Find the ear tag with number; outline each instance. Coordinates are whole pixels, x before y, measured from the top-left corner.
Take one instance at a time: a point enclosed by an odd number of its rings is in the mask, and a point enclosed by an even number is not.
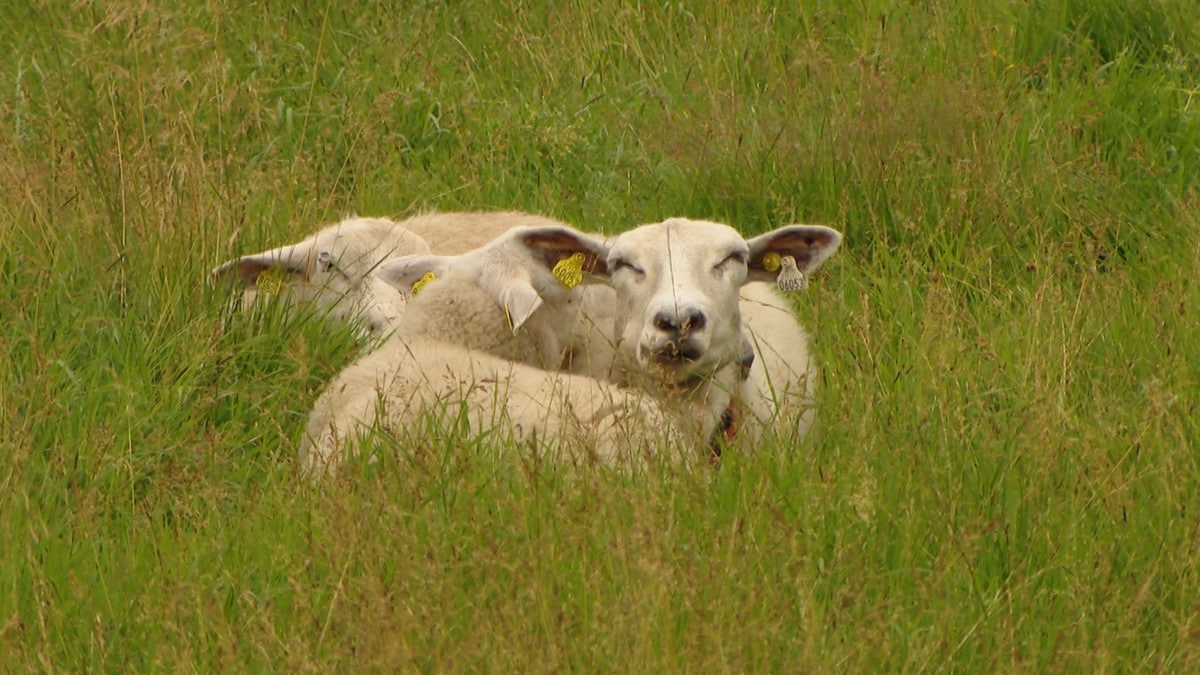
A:
[[[585,261],[585,257],[583,253],[577,252],[567,257],[562,259],[556,263],[552,269],[552,274],[562,285],[568,289],[573,289],[579,285],[583,278],[583,273],[582,269]]]
[[[807,278],[799,269],[794,257],[789,255],[783,256],[773,251],[763,255],[762,264],[764,270],[770,272],[778,271],[777,282],[779,289],[784,292],[800,291],[807,288]]]

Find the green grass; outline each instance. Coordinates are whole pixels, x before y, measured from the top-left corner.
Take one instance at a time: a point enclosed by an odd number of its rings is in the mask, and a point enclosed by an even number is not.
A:
[[[938,3],[427,2],[400,9],[355,3],[48,1],[0,7],[0,492],[0,663],[15,670],[954,671],[1191,671],[1200,667],[1200,221],[1200,14],[1184,0]],[[219,261],[297,239],[347,212],[400,215],[419,209],[521,208],[610,232],[680,214],[722,220],[750,234],[792,222],[826,222],[847,234],[843,248],[797,302],[821,362],[819,435],[812,444],[728,458],[720,471],[566,472],[454,435],[313,491],[300,480],[294,457],[306,414],[321,387],[364,346],[310,318],[227,315],[227,295],[204,281]]]

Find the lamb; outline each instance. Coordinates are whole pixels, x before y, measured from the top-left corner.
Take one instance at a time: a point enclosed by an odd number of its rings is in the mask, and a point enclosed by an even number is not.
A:
[[[563,226],[514,228],[483,249],[455,259],[414,256],[383,263],[378,275],[402,286],[431,264],[441,276],[414,293],[390,340],[340,373],[316,401],[300,451],[301,465],[311,474],[332,473],[345,453],[355,451],[357,436],[375,421],[393,433],[402,433],[431,411],[444,413],[448,419],[466,419],[473,435],[494,429],[519,441],[559,449],[580,448],[602,462],[635,461],[660,448],[686,448],[687,427],[673,423],[662,410],[639,393],[588,377],[545,369],[560,365],[564,350],[562,335],[576,317],[581,289],[565,287],[552,272],[563,260],[575,260],[579,272],[604,274],[603,243]]]
[[[407,296],[371,274],[382,261],[408,255],[429,253],[458,254],[477,248],[514,226],[559,226],[563,223],[547,218],[518,212],[470,213],[447,212],[420,215],[398,222],[389,219],[351,217],[329,226],[300,242],[227,261],[212,271],[213,278],[235,280],[243,289],[243,307],[254,305],[259,293],[280,294],[291,304],[311,303],[330,319],[355,325],[376,336],[382,335],[393,328],[406,307]]]

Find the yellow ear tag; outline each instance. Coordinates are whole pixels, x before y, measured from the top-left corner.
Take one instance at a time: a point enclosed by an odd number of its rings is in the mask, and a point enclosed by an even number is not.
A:
[[[771,251],[765,254],[762,259],[762,266],[765,271],[770,272],[774,272],[779,270],[781,265],[781,257],[777,252]]]
[[[423,288],[425,286],[436,279],[436,275],[431,272],[427,272],[417,281],[411,286],[411,295],[416,296]]]
[[[260,273],[256,281],[256,285],[259,291],[271,295],[279,294],[282,290],[288,274],[277,268],[269,268]]]
[[[782,256],[780,263],[781,267],[779,274],[777,278],[777,283],[780,290],[785,292],[800,291],[807,288],[807,280],[804,274],[800,271],[794,257],[790,256]]]
[[[585,257],[583,253],[577,252],[570,256],[562,259],[552,268],[552,274],[562,285],[568,289],[573,289],[579,285],[583,278],[583,273],[582,269],[585,261]]]

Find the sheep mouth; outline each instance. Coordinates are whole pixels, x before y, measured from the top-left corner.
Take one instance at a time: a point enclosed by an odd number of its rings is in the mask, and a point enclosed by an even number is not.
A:
[[[703,358],[705,352],[702,347],[691,340],[676,341],[672,340],[653,346],[643,347],[642,352],[646,359],[656,365],[664,367],[682,366],[693,364]]]
[[[659,386],[671,391],[680,390],[689,390],[708,380],[720,364],[713,360],[714,354],[696,341],[685,338],[681,340],[670,340],[648,343],[640,343],[636,351],[636,360],[643,375],[648,377]]]

